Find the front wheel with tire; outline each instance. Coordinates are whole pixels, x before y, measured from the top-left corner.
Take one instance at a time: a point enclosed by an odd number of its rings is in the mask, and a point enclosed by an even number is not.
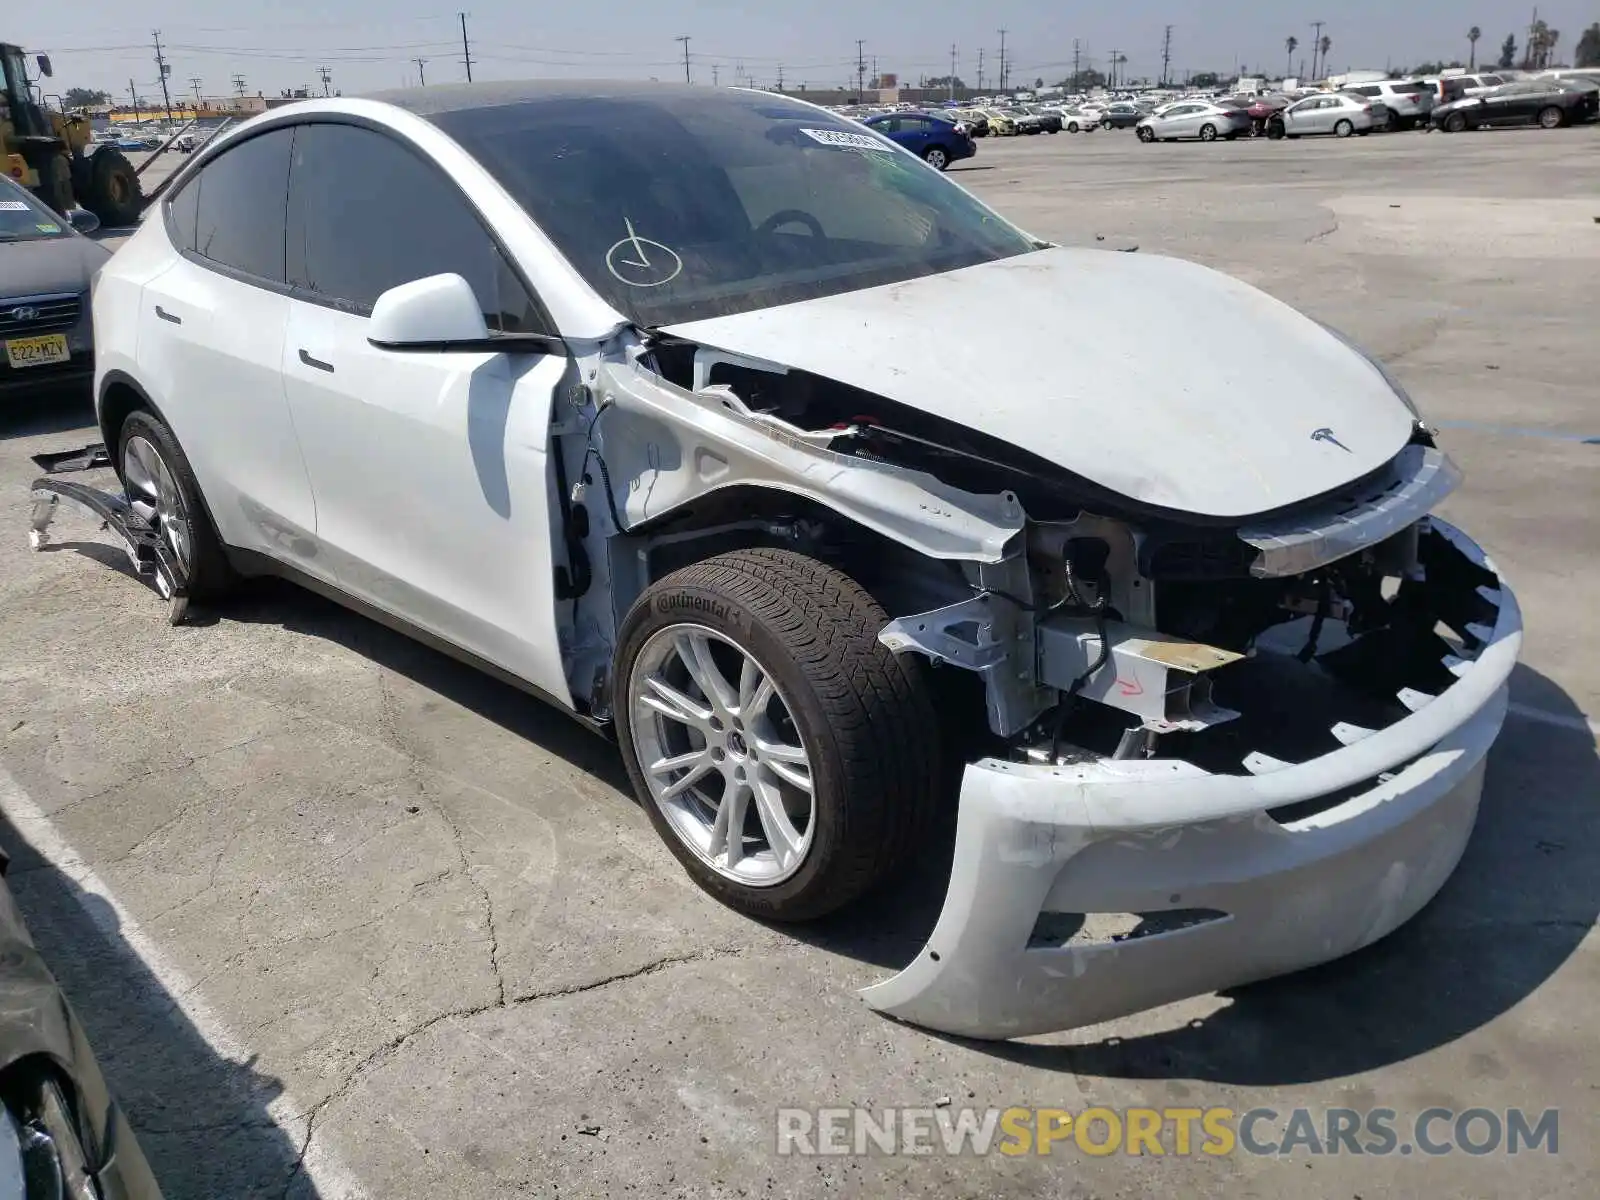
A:
[[[1214,125],[1209,123],[1201,127],[1199,134],[1200,140],[1204,142],[1212,142],[1216,140],[1218,135],[1218,131]]]
[[[1335,136],[1342,139],[1352,136],[1355,132],[1353,123],[1347,119],[1342,119],[1335,125],[1334,130]]]
[[[1468,127],[1468,121],[1464,114],[1458,112],[1450,114],[1444,123],[1443,127],[1446,132],[1455,133],[1465,132]]]
[[[219,536],[212,523],[190,464],[175,437],[164,423],[148,411],[136,410],[125,419],[118,436],[117,468],[132,509],[161,536],[187,577],[189,598],[196,600],[216,599],[227,592],[236,580]]]
[[[1075,121],[1067,127],[1067,131],[1072,134],[1076,134],[1080,132],[1080,127]]]
[[[806,921],[843,907],[884,878],[919,841],[939,783],[937,719],[920,661],[894,656],[876,637],[887,619],[882,607],[852,579],[815,559],[782,550],[750,549],[721,555],[677,571],[645,590],[622,624],[614,678],[616,727],[631,781],[660,836],[698,884],[730,906],[763,919]]]
[[[949,155],[943,147],[933,146],[927,149],[923,155],[925,161],[931,166],[940,171],[946,170],[950,161]]]
[[[1557,106],[1551,105],[1541,110],[1537,118],[1539,126],[1546,130],[1554,130],[1565,124],[1566,118],[1562,109]]]
[[[1267,125],[1266,134],[1269,140],[1283,140],[1286,135],[1286,128],[1280,120],[1279,122],[1271,122]]]
[[[1153,128],[1146,126],[1140,126],[1137,132],[1140,141],[1147,144],[1152,143],[1157,139]]]

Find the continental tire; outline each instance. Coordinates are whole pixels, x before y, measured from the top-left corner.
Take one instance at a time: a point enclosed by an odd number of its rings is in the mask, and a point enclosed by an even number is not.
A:
[[[632,784],[657,831],[697,884],[733,908],[765,920],[811,920],[845,906],[888,876],[924,835],[942,775],[937,719],[919,657],[896,658],[877,639],[888,617],[874,599],[851,578],[817,560],[782,550],[752,549],[724,554],[685,568],[652,585],[636,602],[620,629],[613,702],[617,732]]]

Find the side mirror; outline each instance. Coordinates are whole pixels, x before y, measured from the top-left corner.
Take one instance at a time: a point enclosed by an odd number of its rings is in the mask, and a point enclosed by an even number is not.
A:
[[[533,333],[519,334],[490,333],[479,302],[469,283],[459,274],[445,273],[402,284],[381,294],[374,305],[368,332],[368,343],[380,349],[399,352],[483,352],[525,354],[569,354],[560,336]]]
[[[369,343],[382,349],[399,350],[445,350],[455,344],[468,343],[480,348],[490,337],[479,302],[467,281],[458,274],[451,273],[432,276],[398,286],[381,294],[374,305],[368,335]]]
[[[89,210],[79,207],[74,207],[68,214],[68,219],[71,226],[77,233],[86,235],[95,232],[100,228],[102,223],[99,217]]]
[[[53,77],[53,67],[49,56],[45,54],[40,54],[36,56],[36,62],[39,72],[42,77]]]

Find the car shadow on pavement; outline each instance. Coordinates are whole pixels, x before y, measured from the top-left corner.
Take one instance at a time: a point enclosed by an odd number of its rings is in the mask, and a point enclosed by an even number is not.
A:
[[[0,440],[57,434],[94,426],[96,417],[90,388],[86,385],[76,388],[60,387],[14,396],[4,402],[3,417],[0,421]],[[99,441],[99,432],[90,428],[83,440],[87,442]]]
[[[13,858],[6,877],[31,935],[83,1025],[112,1094],[127,1117],[167,1200],[213,1200],[217,1197],[317,1197],[315,1185],[298,1168],[300,1147],[272,1120],[267,1107],[284,1091],[280,1081],[253,1069],[254,1059],[237,1063],[221,1056],[179,1006],[179,1000],[123,939],[115,911],[103,898],[87,891],[41,856],[1,814],[0,843]]]
[[[219,619],[279,626],[292,632],[337,644],[423,687],[497,725],[517,737],[536,744],[632,798],[632,789],[614,743],[590,730],[550,702],[482,672],[387,626],[292,584],[274,579],[250,580],[243,592],[221,609],[201,611],[192,619],[203,624]]]
[[[1088,1076],[1140,1080],[1187,1079],[1248,1086],[1297,1084],[1348,1076],[1405,1060],[1449,1044],[1500,1017],[1534,993],[1573,955],[1600,915],[1600,761],[1585,715],[1555,682],[1521,665],[1512,680],[1520,704],[1568,724],[1560,725],[1511,714],[1491,754],[1478,822],[1460,865],[1440,893],[1416,918],[1376,944],[1332,963],[1224,993],[1227,1004],[1208,1017],[1152,1033],[1081,1041],[988,1042],[950,1037],[945,1039],[1019,1064]],[[832,921],[794,932],[824,949],[897,970],[914,959],[936,923],[952,833],[948,830],[924,869]]]

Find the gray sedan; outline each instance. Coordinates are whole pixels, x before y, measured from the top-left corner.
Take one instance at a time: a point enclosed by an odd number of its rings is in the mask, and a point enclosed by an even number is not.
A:
[[[1203,141],[1232,140],[1251,129],[1251,118],[1246,110],[1205,102],[1177,103],[1157,115],[1144,118],[1137,126],[1138,137],[1145,143],[1195,138]]]
[[[1378,125],[1372,105],[1362,97],[1336,93],[1308,97],[1290,106],[1269,120],[1268,131],[1270,137],[1296,137],[1307,135],[1329,134],[1340,137],[1369,133]]]
[[[0,397],[23,391],[41,391],[54,387],[83,387],[86,396],[94,371],[92,330],[88,300],[91,276],[110,256],[108,251],[80,234],[98,227],[98,218],[79,208],[66,220],[10,179],[0,175]]]

